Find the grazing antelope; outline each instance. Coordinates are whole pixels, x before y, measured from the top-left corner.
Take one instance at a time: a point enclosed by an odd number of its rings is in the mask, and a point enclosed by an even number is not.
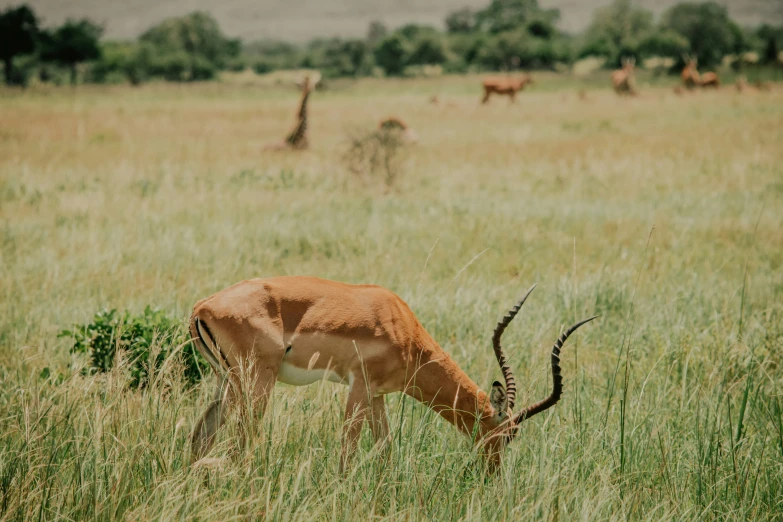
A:
[[[700,75],[697,69],[697,59],[684,54],[684,59],[686,64],[681,73],[681,76],[683,83],[687,89],[691,90],[697,87],[706,88],[704,87],[720,88],[720,79],[716,72],[708,72]]]
[[[416,143],[418,140],[418,134],[402,120],[396,117],[390,117],[380,121],[379,126],[379,131],[390,132],[400,132],[402,135],[403,141],[410,143]]]
[[[278,150],[287,149],[302,150],[308,148],[309,142],[307,137],[308,119],[307,106],[310,94],[317,84],[320,79],[320,75],[316,75],[315,79],[311,80],[308,74],[302,82],[296,82],[302,92],[301,99],[297,116],[297,122],[287,136],[283,141],[266,146],[264,150]]]
[[[374,285],[352,285],[313,277],[285,276],[243,281],[196,303],[190,322],[190,333],[198,350],[210,363],[219,380],[215,397],[192,433],[192,457],[195,462],[207,453],[231,406],[246,404],[241,399],[241,384],[247,382],[255,406],[262,414],[276,381],[292,385],[305,385],[324,380],[349,385],[342,436],[340,470],[344,472],[349,458],[355,451],[364,421],[368,419],[375,441],[383,444],[390,435],[383,396],[393,392],[402,392],[425,404],[478,443],[492,470],[500,463],[501,453],[519,432],[521,422],[556,405],[563,389],[559,360],[560,350],[567,338],[579,327],[595,317],[584,320],[568,328],[554,344],[551,359],[553,390],[549,397],[515,413],[516,388],[515,379],[500,343],[503,332],[519,311],[534,287],[499,322],[493,334],[493,349],[506,385],[495,381],[489,394],[482,391],[425,330],[406,303],[390,290]]]
[[[615,91],[618,95],[636,95],[634,68],[635,68],[635,58],[622,58],[622,68],[618,70],[613,71],[611,75],[612,84]]]
[[[487,103],[491,94],[493,94],[509,96],[511,103],[515,102],[517,92],[522,90],[528,85],[534,83],[533,79],[528,73],[522,77],[517,79],[507,78],[490,78],[484,79],[482,84],[484,92],[482,100],[482,104]]]
[[[700,87],[704,88],[709,87],[716,88],[716,89],[720,87],[720,79],[716,72],[708,72],[701,75],[700,80]]]

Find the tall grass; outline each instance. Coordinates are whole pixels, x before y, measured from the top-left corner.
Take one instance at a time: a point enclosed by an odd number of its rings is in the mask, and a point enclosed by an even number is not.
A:
[[[97,88],[4,94],[0,101],[0,397],[0,520],[182,518],[296,520],[601,520],[775,520],[783,517],[783,155],[783,91],[741,97],[727,90],[678,98],[668,90],[647,89],[639,100],[619,100],[610,92],[594,92],[588,104],[571,92],[525,92],[514,107],[499,99],[484,108],[458,79],[382,83],[370,81],[314,95],[311,110],[311,152],[264,154],[260,146],[283,136],[295,110],[296,92],[228,85]],[[562,357],[567,391],[559,406],[527,422],[496,477],[486,478],[468,442],[427,408],[399,395],[388,396],[393,440],[389,463],[378,457],[367,432],[348,476],[337,475],[345,388],[325,382],[299,389],[280,384],[249,448],[240,452],[235,418],[224,429],[211,455],[222,459],[214,467],[190,468],[187,437],[216,386],[210,378],[190,392],[172,360],[144,391],[132,390],[122,365],[107,375],[84,376],[57,330],[88,319],[103,306],[138,311],[150,303],[185,318],[194,301],[242,278],[301,273],[388,286],[407,300],[427,329],[484,388],[499,376],[489,342],[492,327],[523,290],[536,281],[538,288],[504,338],[520,384],[520,404],[547,394],[548,350],[563,326],[590,313],[603,316],[569,340]],[[349,128],[372,127],[389,114],[400,114],[420,135],[396,192],[356,183],[339,163]],[[426,93],[444,92],[453,105],[429,106]]]

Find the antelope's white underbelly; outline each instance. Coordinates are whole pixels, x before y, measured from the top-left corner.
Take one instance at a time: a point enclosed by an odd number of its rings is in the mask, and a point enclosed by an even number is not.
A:
[[[309,370],[305,368],[300,368],[284,361],[282,361],[277,378],[278,381],[286,384],[298,386],[308,385],[325,379],[332,382],[341,383],[346,382],[338,375],[333,371],[326,369],[313,369]]]

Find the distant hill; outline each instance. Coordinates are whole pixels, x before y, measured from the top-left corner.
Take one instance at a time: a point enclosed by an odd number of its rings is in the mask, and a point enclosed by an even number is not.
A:
[[[219,0],[26,0],[44,20],[45,25],[59,24],[67,18],[88,17],[105,25],[107,39],[126,39],[135,37],[154,24],[166,18],[185,14],[195,10],[207,11],[214,15],[228,35],[250,41],[269,38],[300,42],[321,36],[363,37],[370,21],[379,20],[391,28],[410,22],[442,26],[444,17],[450,12],[462,7],[481,8],[488,4],[487,0]],[[722,4],[727,5],[731,16],[742,25],[754,25],[764,22],[776,24],[783,23],[783,0],[717,0]],[[595,8],[608,4],[612,0],[539,0],[544,8],[560,8],[562,17],[560,27],[565,30],[575,32],[585,28]],[[659,13],[677,2],[676,0],[638,0],[638,4]],[[0,9],[24,2],[19,0],[0,0]]]

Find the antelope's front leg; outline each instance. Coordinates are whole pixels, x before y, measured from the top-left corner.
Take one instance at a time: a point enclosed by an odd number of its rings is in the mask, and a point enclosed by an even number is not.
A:
[[[381,395],[372,398],[371,411],[371,428],[376,445],[380,446],[380,451],[385,462],[388,462],[391,447],[390,440],[390,432],[388,422],[388,418],[385,406],[385,397]]]
[[[370,411],[371,407],[370,399],[371,395],[363,376],[356,378],[350,387],[345,412],[342,436],[342,446],[340,464],[339,470],[341,474],[346,471],[350,458],[356,450],[364,421]]]
[[[243,391],[239,406],[240,419],[239,442],[240,450],[244,453],[248,448],[248,437],[253,442],[256,438],[260,429],[260,422],[263,417],[278,375],[283,352],[281,348],[280,353],[272,353],[259,358],[240,371],[240,389]]]

